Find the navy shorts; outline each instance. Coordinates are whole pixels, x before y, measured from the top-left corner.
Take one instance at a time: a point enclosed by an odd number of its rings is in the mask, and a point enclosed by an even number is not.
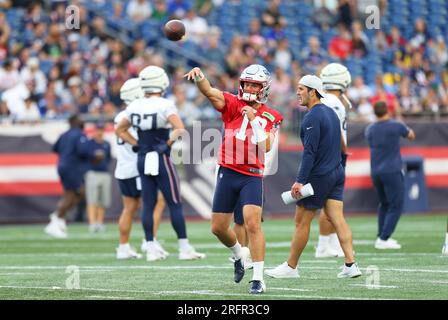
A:
[[[320,209],[324,207],[326,201],[329,199],[343,201],[343,192],[344,188],[345,176],[344,170],[342,166],[339,166],[338,168],[325,175],[318,176],[314,176],[310,177],[309,182],[313,188],[314,192],[314,195],[298,201],[295,203],[299,206],[302,206],[307,209]]]
[[[61,182],[65,191],[71,191],[80,192],[81,189],[84,183],[84,179],[83,174],[82,174],[75,170],[71,169],[62,169],[58,168],[58,173],[61,180]]]
[[[137,177],[126,179],[117,179],[118,181],[119,187],[122,195],[128,197],[137,198],[141,197],[141,181],[139,176]]]
[[[241,207],[245,205],[254,205],[262,207],[263,205],[263,177],[249,176],[221,166],[218,172],[217,182],[213,200],[212,211],[220,213],[233,213],[238,203],[239,203]]]

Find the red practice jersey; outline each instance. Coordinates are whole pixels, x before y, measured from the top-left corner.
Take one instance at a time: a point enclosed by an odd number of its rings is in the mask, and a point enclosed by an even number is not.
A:
[[[264,166],[264,152],[259,149],[253,135],[250,121],[245,131],[241,129],[244,124],[244,116],[241,109],[248,104],[244,101],[239,99],[236,95],[224,92],[225,106],[220,110],[224,126],[224,138],[219,151],[218,160],[219,165],[228,168],[246,175],[257,176],[263,176]],[[256,119],[267,134],[272,133],[276,134],[283,120],[282,115],[277,111],[262,104],[260,108],[256,109],[255,115]]]

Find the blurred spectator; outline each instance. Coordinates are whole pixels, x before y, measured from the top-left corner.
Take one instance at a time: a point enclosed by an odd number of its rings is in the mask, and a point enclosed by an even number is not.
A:
[[[35,94],[41,96],[44,94],[47,86],[47,79],[43,72],[39,68],[39,59],[35,57],[31,57],[27,62],[25,67],[21,71],[20,75],[21,79],[25,82],[29,80],[33,80],[35,84]]]
[[[346,29],[350,28],[352,24],[353,20],[353,1],[351,0],[338,0],[338,22],[344,25]]]
[[[197,121],[200,117],[200,113],[196,106],[192,102],[187,100],[186,89],[183,85],[179,85],[174,87],[173,88],[172,96],[167,97],[172,100],[177,108],[179,115],[186,126],[191,126],[196,119]]]
[[[402,108],[402,111],[406,113],[417,113],[423,110],[419,102],[419,100],[415,93],[412,89],[411,82],[409,77],[404,77],[401,81],[399,87],[398,97],[399,103]]]
[[[337,4],[338,6],[337,0],[314,0],[314,6],[313,19],[317,25],[319,25],[322,30],[325,31],[334,26],[336,22],[337,12]]]
[[[155,0],[153,13],[152,14],[151,19],[153,19],[160,22],[161,23],[165,23],[169,18],[168,8],[167,7],[166,0]]]
[[[149,1],[147,0],[131,0],[128,5],[127,8],[126,13],[134,22],[139,23],[140,23],[147,19],[151,16],[152,12],[152,7]]]
[[[353,102],[355,106],[359,104],[360,104],[361,99],[367,100],[372,96],[372,92],[370,88],[366,85],[365,86],[363,78],[362,76],[358,76],[356,77],[355,77],[352,84],[349,88],[347,92],[348,98]],[[373,110],[372,113],[373,115]]]
[[[402,51],[405,50],[406,43],[407,43],[406,39],[402,37],[400,30],[397,26],[392,26],[390,32],[390,33],[386,38],[388,47],[394,50],[398,50]]]
[[[15,120],[20,123],[35,123],[40,121],[41,117],[38,106],[37,105],[37,97],[32,95],[30,95],[24,99],[24,103],[23,108],[16,115],[16,116]]]
[[[351,52],[354,57],[361,58],[365,57],[368,53],[367,44],[363,38],[362,36],[362,32],[359,30],[353,30],[352,37],[352,43],[351,48],[352,46],[352,52]]]
[[[70,113],[87,113],[90,100],[90,98],[86,91],[83,87],[81,78],[74,76],[69,78],[67,82],[67,87],[69,88],[63,90],[61,98],[62,102],[61,111],[63,114]]]
[[[10,59],[6,59],[5,61],[4,59],[3,65],[0,69],[0,97],[2,92],[18,85],[21,79],[18,71],[16,66],[15,65]]]
[[[0,12],[0,61],[4,60],[6,57],[8,53],[8,43],[10,35],[11,30],[3,12]]]
[[[174,18],[180,19],[184,18],[186,14],[190,9],[190,5],[188,1],[184,0],[167,0],[168,2],[168,11],[171,17]]]
[[[430,39],[430,35],[427,29],[426,22],[421,18],[417,18],[415,21],[413,34],[410,40],[410,45],[411,43],[412,48],[417,48],[423,50],[424,48],[424,44]]]
[[[225,57],[225,53],[224,49],[220,45],[220,38],[221,32],[218,27],[212,26],[209,31],[207,35],[206,47],[203,48],[203,56],[207,59],[211,61],[219,66],[223,65]]]
[[[184,23],[186,31],[186,39],[198,44],[202,43],[204,38],[208,31],[208,26],[207,22],[204,18],[197,15],[194,9],[191,9],[187,11],[184,19],[182,19],[183,24]]]
[[[1,96],[1,100],[4,105],[4,109],[2,112],[7,115],[14,121],[21,118],[25,114],[28,112],[27,106],[25,102],[27,100],[31,97],[35,97],[35,84],[34,80],[30,79],[25,82],[21,82],[17,85],[5,91]],[[31,101],[28,101],[28,106],[30,106]]]
[[[328,49],[331,56],[340,60],[344,60],[351,54],[352,50],[352,43],[350,33],[346,27],[342,24],[339,24],[338,28],[339,34],[332,38],[329,44],[329,48]]]
[[[357,120],[364,122],[370,123],[375,121],[376,118],[374,112],[372,104],[370,103],[368,99],[362,97],[358,102],[358,104],[356,108],[358,114],[358,118]]]
[[[60,60],[64,54],[65,44],[62,38],[61,30],[59,24],[51,24],[49,27],[48,35],[46,40],[42,48],[41,54],[43,54],[43,58],[52,60],[56,62]]]
[[[278,45],[275,52],[274,59],[275,66],[282,68],[284,70],[288,70],[290,67],[291,63],[293,59],[293,55],[289,47],[288,39],[284,38],[280,40],[279,39]]]
[[[281,15],[279,10],[279,6],[281,2],[280,0],[270,0],[268,5],[266,9],[263,11],[262,16],[262,22],[263,26],[273,28],[277,26],[281,28],[285,27],[287,23],[286,18]]]
[[[291,84],[291,80],[290,76],[286,73],[284,69],[277,67],[273,75],[271,84],[270,93],[270,98],[272,101],[272,105],[279,109],[282,109],[285,103],[288,96],[292,89]]]
[[[194,8],[195,10],[198,14],[199,15],[203,17],[208,16],[208,15],[214,7],[213,2],[212,0],[196,0],[195,3]]]
[[[321,48],[319,39],[315,36],[311,36],[308,40],[308,46],[303,49],[301,53],[301,59],[303,63],[304,67],[308,73],[314,74],[317,69],[321,65],[327,61],[328,57],[326,51]]]
[[[401,110],[397,97],[393,93],[387,92],[384,89],[383,83],[378,81],[376,89],[376,91],[369,101],[372,105],[376,105],[374,104],[379,101],[384,101],[386,104],[388,109],[388,113],[394,118],[399,119],[401,118]]]
[[[441,83],[439,84],[438,91],[440,98],[441,105],[443,109],[443,111],[447,112],[448,110],[448,70],[445,70],[442,74],[441,79]]]
[[[434,68],[438,69],[442,69],[442,68],[447,66],[448,60],[448,51],[444,40],[441,36],[436,39],[436,41],[430,40],[427,45],[429,46],[427,48],[429,61]]]

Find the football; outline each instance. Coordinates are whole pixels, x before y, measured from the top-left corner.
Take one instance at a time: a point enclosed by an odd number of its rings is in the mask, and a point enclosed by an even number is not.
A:
[[[185,27],[183,23],[179,20],[169,20],[165,25],[163,29],[163,30],[165,34],[166,38],[172,41],[177,41],[181,39],[185,34]]]

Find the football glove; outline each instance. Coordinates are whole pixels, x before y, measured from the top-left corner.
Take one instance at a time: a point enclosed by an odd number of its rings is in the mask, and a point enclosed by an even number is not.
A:
[[[137,144],[132,146],[132,150],[134,153],[138,153],[140,149],[140,146]]]

